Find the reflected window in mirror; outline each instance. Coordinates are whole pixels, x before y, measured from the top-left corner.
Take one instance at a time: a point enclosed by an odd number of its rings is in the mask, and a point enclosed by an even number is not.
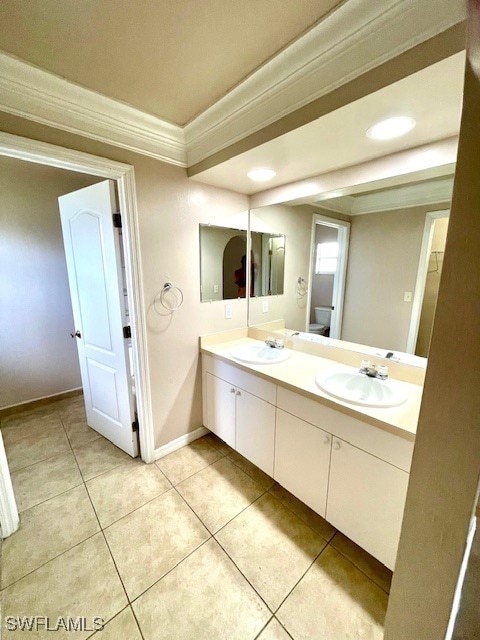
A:
[[[246,298],[247,276],[247,232],[243,230],[200,224],[200,289],[202,302],[209,302],[220,300]]]

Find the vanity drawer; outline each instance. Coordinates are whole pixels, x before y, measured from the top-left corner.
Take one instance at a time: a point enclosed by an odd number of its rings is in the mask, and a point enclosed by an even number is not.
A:
[[[276,400],[277,386],[274,384],[260,377],[245,371],[218,358],[214,358],[204,353],[202,357],[203,370],[224,380],[235,386],[240,388],[264,400],[273,405],[276,405]]]
[[[369,424],[323,405],[321,403],[279,386],[277,392],[277,406],[287,412],[304,420],[385,461],[409,473],[413,453],[414,443],[411,441]]]

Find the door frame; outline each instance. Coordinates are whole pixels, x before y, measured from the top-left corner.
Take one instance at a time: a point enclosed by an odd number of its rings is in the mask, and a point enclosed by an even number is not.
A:
[[[350,222],[318,214],[314,214],[312,220],[311,245],[310,251],[309,282],[310,283],[306,317],[306,327],[305,331],[308,332],[310,321],[314,270],[315,245],[316,225],[320,224],[338,229],[339,254],[337,264],[337,270],[335,274],[332,298],[332,307],[335,307],[336,312],[334,329],[333,333],[339,333],[334,337],[341,340],[341,331],[343,316],[344,297],[348,257],[350,226]],[[331,328],[330,337],[332,337],[332,326]]]
[[[133,364],[139,423],[140,458],[148,464],[155,460],[155,449],[147,343],[147,330],[141,262],[137,203],[134,170],[133,166],[90,154],[6,133],[0,131],[0,155],[40,164],[92,175],[116,181],[120,208],[122,215],[122,226],[124,245],[127,295],[129,300],[129,306],[133,353]]]
[[[437,219],[449,217],[450,213],[450,209],[427,212],[426,215],[419,260],[416,280],[412,305],[412,309],[408,334],[406,348],[406,352],[414,354],[417,341],[424,295],[425,291],[429,260],[433,238],[434,224]]]

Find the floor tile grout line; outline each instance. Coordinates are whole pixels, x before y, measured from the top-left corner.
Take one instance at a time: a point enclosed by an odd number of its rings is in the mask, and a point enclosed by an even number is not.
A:
[[[28,576],[34,573],[51,562],[57,559],[77,547],[101,533],[102,533],[100,529],[84,539],[76,543],[69,548],[65,550],[53,557],[44,562],[34,569],[30,571],[21,577],[17,579],[5,586],[0,589],[0,592],[2,592],[14,585]]]
[[[218,534],[234,520],[244,512],[252,506],[262,498],[269,491],[264,491],[263,493],[256,498],[234,516],[231,518],[217,530],[213,533],[212,534],[214,537]]]
[[[390,593],[387,591],[367,574],[364,570],[360,567],[350,558],[341,551],[334,546],[330,541],[328,544],[332,549],[338,553],[345,559],[349,562],[359,571],[371,582],[387,595],[389,598]]]
[[[278,612],[285,602],[310,570],[320,557],[325,550],[330,545],[326,541],[324,546],[314,558],[307,568],[296,582],[292,588],[278,606],[273,613],[276,616]]]
[[[174,489],[174,486],[166,489],[152,498],[147,500],[147,501],[123,515],[119,518],[108,524],[108,525],[104,526],[100,523],[101,530],[105,531],[122,520],[146,506]],[[88,492],[88,486],[87,489]]]
[[[104,530],[100,530],[111,558],[120,583],[122,586],[128,605],[131,602],[125,585],[116,562],[114,556],[107,539]]]
[[[283,623],[274,615],[273,617],[281,627],[287,635],[287,636],[293,640],[293,636],[287,629]]]
[[[79,483],[72,486],[67,489],[63,490],[58,493],[51,496],[37,503],[19,511],[20,517],[28,511],[34,508],[44,504],[49,501],[65,494],[72,490],[84,485],[83,478]]]
[[[12,475],[20,471],[24,471],[24,470],[39,464],[43,463],[56,457],[60,457],[70,455],[74,455],[72,451],[70,450],[64,452],[56,454],[55,454],[49,457],[38,461],[17,469],[13,470],[10,471],[11,476]],[[4,448],[7,449],[7,447]]]
[[[272,615],[261,629],[257,635],[255,636],[253,640],[258,640],[262,634],[266,629],[272,620],[273,620],[274,616]]]
[[[328,544],[333,538],[336,535],[337,531],[335,528],[331,536],[328,539],[311,526],[310,524],[295,511],[291,508],[279,498],[272,493],[270,488],[268,492],[271,496],[273,498],[289,511],[295,515],[298,519],[302,521],[302,523]],[[323,517],[318,514],[315,514],[321,517]]]
[[[257,588],[256,589],[249,579],[242,571],[235,561],[230,555],[227,550],[223,547],[219,540],[213,536],[214,540],[226,555],[235,567],[240,574],[249,585],[254,591],[264,604],[272,617],[275,614],[271,607],[260,593]]]
[[[153,583],[133,599],[129,600],[130,606],[161,581],[192,555],[207,543],[214,538],[210,533],[208,538],[202,542],[194,549],[172,567]]]
[[[128,609],[132,611],[132,615],[133,614],[135,618],[135,615],[129,602],[128,604],[105,623],[105,626],[110,623],[114,620],[125,611]],[[89,636],[84,640],[90,640],[94,638],[98,634],[104,629],[96,631]],[[139,628],[142,639],[143,640],[144,640],[144,638],[142,634],[140,629]],[[137,626],[139,626],[137,620]]]
[[[302,522],[319,536],[329,545],[330,542],[336,534],[338,530],[331,525],[334,530],[330,537],[326,538],[309,524],[302,516],[295,511],[278,497],[273,494],[271,490],[273,487],[268,490],[268,491],[272,496],[274,498],[279,502],[287,509],[292,513],[298,517]],[[324,520],[329,524],[324,518],[312,510],[314,514],[320,517]],[[308,508],[308,505],[304,505]]]
[[[213,462],[207,464],[203,467],[195,471],[190,475],[183,478],[175,484],[168,478],[167,474],[163,470],[158,463],[161,459],[155,461],[154,463],[160,471],[164,474],[167,479],[174,487],[186,480],[187,480],[210,466],[211,466],[223,458],[228,456],[222,454],[218,459]],[[174,453],[176,452],[171,452]],[[169,456],[164,456],[167,457]]]
[[[142,640],[145,640],[145,637],[136,613],[131,603],[129,603],[129,607],[135,620],[138,629]]]

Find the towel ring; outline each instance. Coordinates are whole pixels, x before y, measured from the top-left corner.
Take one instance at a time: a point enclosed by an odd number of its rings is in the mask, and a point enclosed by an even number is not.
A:
[[[164,284],[159,296],[159,300],[161,304],[164,308],[170,312],[173,312],[179,309],[182,305],[184,300],[184,296],[182,291],[179,287],[175,286],[171,283],[168,282]],[[174,298],[179,299],[177,304],[169,304],[168,299],[164,296],[169,292],[172,294]]]

